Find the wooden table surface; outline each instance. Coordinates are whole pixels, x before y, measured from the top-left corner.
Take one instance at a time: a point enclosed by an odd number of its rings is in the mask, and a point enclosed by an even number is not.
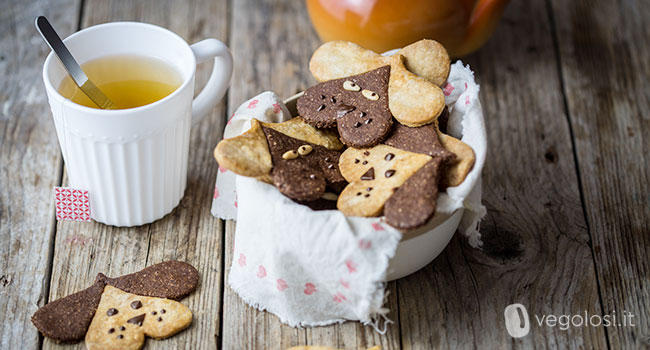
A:
[[[306,65],[318,42],[301,0],[141,0],[42,0],[34,1],[0,0],[0,313],[0,349],[84,349],[84,344],[59,345],[40,336],[29,320],[38,306],[89,286],[99,271],[115,277],[170,258],[188,261],[201,271],[200,289],[183,301],[196,315],[191,328],[165,341],[147,340],[146,349],[271,349],[308,344],[354,349],[380,345],[382,349],[487,348],[650,348],[650,25],[650,2],[643,0],[535,0],[511,2],[493,38],[478,52],[464,59],[476,73],[481,90],[490,148],[483,174],[483,200],[489,212],[481,226],[484,248],[475,249],[458,233],[440,257],[419,272],[388,285],[391,324],[385,336],[354,322],[318,328],[295,329],[281,324],[275,316],[249,308],[225,283],[230,263],[235,223],[216,219],[209,214],[217,166],[212,155],[227,116],[245,99],[269,89],[285,97],[314,84]],[[235,72],[228,95],[207,119],[192,129],[188,188],[178,208],[158,222],[134,228],[117,228],[94,223],[55,222],[52,187],[68,183],[41,77],[41,67],[48,50],[33,27],[34,17],[44,13],[63,36],[98,23],[121,20],[142,21],[168,27],[190,42],[213,36],[229,44],[235,59]],[[567,329],[538,325],[532,315],[585,314],[594,315],[633,313],[635,327],[571,327]],[[519,339],[510,338],[504,326],[504,308],[511,303],[525,304],[531,317],[531,334]],[[198,73],[199,88],[206,81],[209,65],[201,66]]]

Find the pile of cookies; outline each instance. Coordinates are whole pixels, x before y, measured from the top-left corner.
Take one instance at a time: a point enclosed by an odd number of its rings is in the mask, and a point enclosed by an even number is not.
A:
[[[392,56],[383,56],[350,42],[327,42],[317,49],[310,60],[310,71],[320,83],[306,90],[297,102],[298,117],[279,123],[265,123],[252,119],[252,128],[240,136],[222,140],[215,150],[215,157],[220,165],[240,175],[254,177],[274,185],[286,196],[313,209],[337,209],[349,216],[371,217],[384,215],[387,223],[401,230],[410,230],[425,225],[435,213],[438,191],[461,183],[474,165],[474,151],[465,143],[444,133],[449,115],[441,87],[446,82],[450,68],[450,59],[443,46],[432,40],[421,40],[402,49]]]

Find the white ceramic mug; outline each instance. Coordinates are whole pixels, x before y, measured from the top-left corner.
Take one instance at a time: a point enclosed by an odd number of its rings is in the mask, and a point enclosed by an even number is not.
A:
[[[79,64],[98,58],[113,55],[137,55],[157,58],[174,67],[184,80],[181,86],[171,94],[160,100],[141,107],[119,110],[100,110],[79,105],[60,95],[57,90],[67,73],[51,52],[44,63],[43,77],[71,187],[89,191],[92,219],[106,224],[118,226],[135,226],[152,222],[166,215],[178,205],[185,191],[191,125],[207,115],[220,100],[228,87],[232,72],[232,57],[227,47],[217,39],[207,39],[190,46],[181,37],[166,29],[150,24],[127,22],[115,22],[89,27],[68,37],[64,41]],[[204,90],[193,100],[196,64],[214,58],[214,68]]]

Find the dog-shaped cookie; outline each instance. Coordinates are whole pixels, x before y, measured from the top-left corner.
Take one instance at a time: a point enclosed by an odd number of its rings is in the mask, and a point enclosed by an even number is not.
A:
[[[343,145],[335,134],[328,130],[317,129],[304,122],[303,118],[297,117],[281,123],[263,123],[255,119],[251,119],[251,128],[241,135],[220,141],[215,150],[215,157],[221,166],[243,176],[254,177],[273,184],[286,196],[300,202],[317,200],[322,197],[328,187],[338,192],[345,186],[346,182],[338,170],[338,161]]]
[[[389,108],[394,117],[402,124],[413,127],[428,124],[435,121],[445,108],[444,95],[440,87],[447,79],[450,69],[450,59],[444,47],[433,40],[421,40],[402,49],[394,55],[389,57],[380,55],[351,42],[339,41],[327,42],[320,46],[314,53],[310,61],[310,69],[315,79],[321,82],[342,78],[366,72],[387,65],[391,65],[388,95]]]

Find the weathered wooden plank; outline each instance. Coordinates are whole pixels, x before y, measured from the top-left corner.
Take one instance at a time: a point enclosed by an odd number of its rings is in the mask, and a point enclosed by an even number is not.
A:
[[[49,51],[33,26],[34,20],[38,15],[46,15],[62,34],[69,34],[76,29],[79,10],[79,0],[60,1],[56,5],[46,1],[19,2],[1,0],[0,5],[0,61],[0,155],[0,258],[0,319],[4,320],[0,326],[0,349],[35,349],[39,347],[39,335],[30,320],[32,313],[47,301],[52,245],[54,234],[54,216],[51,205],[52,187],[60,183],[62,161],[41,75],[44,58]]]
[[[307,345],[315,345],[328,346],[339,349],[366,349],[376,346],[381,346],[381,349],[387,350],[394,349],[400,349],[400,323],[398,311],[397,282],[389,282],[386,289],[390,293],[387,299],[386,307],[391,311],[385,316],[393,322],[388,324],[384,335],[377,332],[370,326],[364,326],[357,322],[348,322],[338,325],[327,327],[322,327],[310,328],[306,330],[307,340]],[[379,326],[384,327],[383,323]]]
[[[603,327],[572,327],[565,331],[557,327],[539,326],[534,316],[548,314],[600,314],[601,310],[593,259],[581,204],[569,127],[565,114],[551,26],[544,0],[521,2],[511,2],[495,35],[482,50],[468,59],[481,85],[481,100],[485,114],[489,148],[487,161],[483,173],[483,200],[488,209],[488,215],[481,227],[484,243],[483,250],[472,249],[460,235],[456,235],[443,254],[423,270],[398,282],[402,344],[405,349],[462,348],[607,348]],[[530,334],[520,339],[511,338],[504,327],[504,308],[511,303],[522,303],[530,315]]]
[[[86,287],[99,271],[114,276],[135,271],[163,260],[176,259],[189,262],[198,269],[201,277],[199,289],[183,301],[194,313],[194,322],[189,329],[169,339],[161,341],[147,340],[147,348],[164,349],[205,349],[217,347],[221,295],[222,237],[222,223],[210,215],[209,210],[211,203],[216,170],[211,155],[212,149],[220,137],[225,116],[223,103],[211,115],[192,129],[190,148],[188,181],[185,195],[178,208],[164,218],[152,224],[134,228],[118,228],[95,223],[81,223],[59,222],[57,228],[52,279],[51,300]],[[196,2],[174,1],[119,1],[87,0],[84,7],[82,27],[109,21],[128,20],[148,22],[171,29],[190,42],[209,37],[227,40],[227,1],[206,1]],[[198,69],[197,75],[198,87],[206,80],[210,65]],[[43,347],[50,349],[60,348],[47,339]],[[83,343],[68,348],[84,349]]]
[[[287,97],[316,83],[307,69],[312,52],[319,46],[319,41],[312,29],[302,1],[233,1],[233,29],[231,33],[231,47],[236,62],[235,71],[229,97],[229,108],[231,112],[242,102],[260,92],[273,89],[279,96]],[[301,330],[282,325],[275,315],[258,311],[247,306],[227,285],[224,291],[223,349],[274,349],[306,344],[352,348],[382,345],[382,349],[393,349],[399,347],[398,324],[390,325],[388,336],[380,336],[369,327],[364,327],[357,323],[349,323]],[[229,269],[235,229],[235,223],[226,223],[226,270]],[[389,305],[392,310],[397,310],[396,294],[391,283],[392,294],[389,299]],[[394,312],[391,316],[397,323],[397,316]]]
[[[281,324],[278,318],[268,312],[261,312],[246,305],[233,290],[228,287],[227,282],[228,273],[232,262],[235,222],[230,220],[225,222],[226,241],[225,270],[222,331],[221,338],[221,349],[282,349],[305,344],[305,329],[297,329]]]
[[[551,1],[557,32],[556,38],[558,45],[567,106],[573,131],[588,224],[591,235],[605,314],[615,314],[622,316],[625,311],[634,314],[635,327],[609,327],[607,333],[611,348],[645,348],[650,346],[650,239],[650,157],[650,86],[650,32],[647,27],[650,20],[650,3],[646,1],[583,1]]]
[[[307,86],[309,77],[304,71],[309,53],[313,50],[316,44],[312,34],[294,11],[289,12],[288,7],[301,9],[302,4],[295,1],[232,1],[232,23],[235,30],[231,30],[230,45],[236,63],[229,95],[229,112],[232,113],[240,103],[260,92],[267,90],[274,90],[281,96],[289,96]],[[225,225],[226,235],[226,271],[223,308],[222,349],[241,349],[284,348],[305,344],[305,330],[295,329],[282,324],[274,315],[254,309],[246,305],[227,285],[227,275],[232,259],[232,245],[234,241],[235,223],[229,220]]]

